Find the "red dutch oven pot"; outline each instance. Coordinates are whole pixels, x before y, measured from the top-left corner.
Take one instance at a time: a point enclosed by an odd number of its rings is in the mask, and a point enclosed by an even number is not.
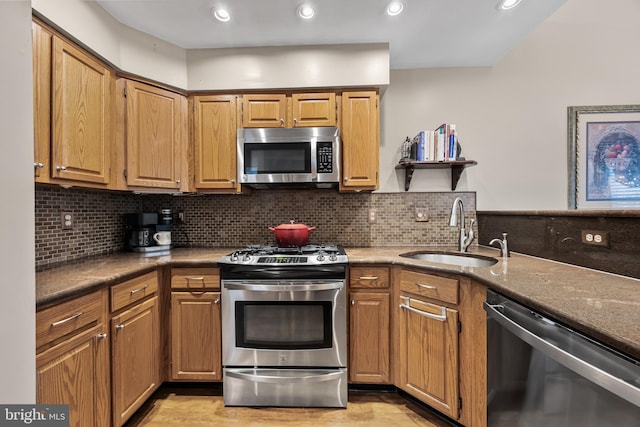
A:
[[[281,247],[293,247],[306,245],[309,240],[309,232],[317,228],[315,226],[311,227],[303,224],[296,224],[292,219],[289,224],[281,224],[276,227],[269,227],[269,230],[274,231],[277,244]]]

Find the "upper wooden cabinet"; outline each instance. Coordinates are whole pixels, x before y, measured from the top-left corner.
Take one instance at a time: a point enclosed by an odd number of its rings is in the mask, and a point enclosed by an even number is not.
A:
[[[51,148],[52,168],[51,172],[53,177],[104,184],[108,184],[110,180],[110,157],[113,140],[112,125],[113,114],[112,97],[114,80],[110,69],[77,47],[54,35],[53,39],[52,104],[52,137]]]
[[[33,42],[34,124],[34,164],[36,181],[104,188],[111,182],[114,110],[113,105],[114,77],[110,69],[96,58],[62,38],[37,22],[32,23]]]
[[[335,126],[337,122],[337,109],[335,93],[294,93],[291,98],[292,102],[291,126],[294,127]]]
[[[237,97],[232,95],[212,95],[210,96],[196,96],[192,98],[195,177],[194,189],[199,190],[213,190],[225,192],[240,192],[240,186],[237,180],[237,151],[236,147],[237,133],[236,110]]]
[[[342,179],[340,183],[340,191],[376,190],[379,186],[379,120],[378,97],[376,91],[361,91],[357,92],[342,92],[341,138],[342,142]]]
[[[187,126],[187,101],[185,96],[147,84],[130,80],[121,79],[118,83],[118,88],[123,87],[122,98],[127,107],[121,107],[126,114],[125,126],[126,182],[128,186],[176,189],[187,188],[188,182],[183,182],[183,169],[186,170]]]
[[[316,93],[271,94],[253,94],[243,95],[239,121],[243,128],[262,127],[302,127],[325,126],[337,126],[337,111],[336,96],[334,92],[318,92]]]
[[[52,33],[34,21],[32,24],[33,84],[34,124],[34,173],[36,182],[49,182],[51,170],[50,150],[51,138],[51,65],[52,39]]]

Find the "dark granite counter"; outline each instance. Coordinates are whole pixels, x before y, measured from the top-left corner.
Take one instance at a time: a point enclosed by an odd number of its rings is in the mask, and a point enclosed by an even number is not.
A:
[[[640,280],[515,253],[506,260],[500,259],[498,249],[476,247],[470,252],[497,257],[500,261],[491,267],[473,268],[451,266],[399,257],[401,253],[418,250],[445,249],[424,247],[376,247],[372,248],[346,248],[351,264],[373,263],[392,264],[430,269],[436,272],[461,274],[485,284],[495,290],[613,347],[640,360]],[[214,265],[219,257],[232,251],[231,249],[204,248],[200,249],[173,249],[170,255],[149,257],[128,253],[123,253],[90,259],[74,264],[36,273],[36,306],[41,308],[101,287],[113,284],[163,265],[192,265],[197,266]]]

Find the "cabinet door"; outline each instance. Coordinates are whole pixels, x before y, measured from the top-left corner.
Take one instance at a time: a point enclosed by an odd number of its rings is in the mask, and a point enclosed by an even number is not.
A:
[[[287,127],[287,98],[285,94],[251,94],[249,95],[243,95],[242,100],[242,120],[241,118],[242,127]]]
[[[109,401],[109,356],[107,335],[102,333],[103,326],[99,325],[91,328],[42,352],[36,356],[36,375],[37,389],[36,400],[38,404],[69,404],[70,426],[110,426]]]
[[[104,184],[109,183],[110,173],[110,156],[112,144],[112,100],[113,78],[109,69],[84,52],[54,35],[53,39],[52,122],[52,140],[51,144],[52,166],[52,177]]]
[[[49,182],[50,164],[51,120],[51,68],[52,34],[37,23],[32,22],[33,78],[34,118],[34,172],[36,182]]]
[[[111,330],[113,339],[112,346],[113,381],[112,396],[114,417],[113,421],[115,426],[121,426],[145,401],[158,388],[160,381],[160,362],[158,297],[155,296],[138,304],[119,315],[112,318]]]
[[[220,292],[204,292],[200,293],[184,292],[173,292],[171,298],[171,330],[172,380],[194,380],[217,381],[222,380],[221,352],[221,325]]]
[[[127,185],[132,186],[155,187],[177,189],[181,188],[182,158],[182,153],[186,146],[185,142],[186,116],[186,98],[179,94],[138,82],[127,80],[126,85],[126,155]]]
[[[350,318],[350,351],[349,380],[353,382],[386,384],[390,382],[390,345],[389,324],[390,316],[389,293],[365,293],[351,293]]]
[[[458,401],[459,397],[458,342],[458,312],[455,310],[419,301],[412,298],[410,305],[415,311],[401,308],[400,319],[400,388],[432,407],[455,419],[459,417],[459,408]]]
[[[207,189],[238,192],[240,188],[237,179],[237,148],[236,96],[200,96],[194,97],[194,125],[195,189]]]
[[[336,122],[337,108],[335,98],[335,93],[297,93],[292,95],[292,127],[299,127],[328,126],[336,126]]]
[[[343,92],[342,97],[342,118],[341,127],[342,149],[342,178],[340,190],[373,190],[378,188],[379,152],[379,123],[378,97],[375,91],[363,91],[361,92]]]

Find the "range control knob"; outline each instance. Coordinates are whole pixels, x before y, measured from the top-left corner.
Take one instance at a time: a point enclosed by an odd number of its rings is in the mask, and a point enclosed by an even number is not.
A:
[[[327,254],[323,251],[319,251],[317,256],[316,258],[319,262],[323,262],[325,259],[325,255]]]
[[[329,260],[333,262],[337,261],[337,254],[334,252],[330,254],[329,259]]]
[[[247,253],[243,255],[242,262],[250,262],[251,260],[251,255]]]
[[[238,260],[238,256],[237,252],[233,252],[230,256],[230,261],[233,262],[237,262]]]

